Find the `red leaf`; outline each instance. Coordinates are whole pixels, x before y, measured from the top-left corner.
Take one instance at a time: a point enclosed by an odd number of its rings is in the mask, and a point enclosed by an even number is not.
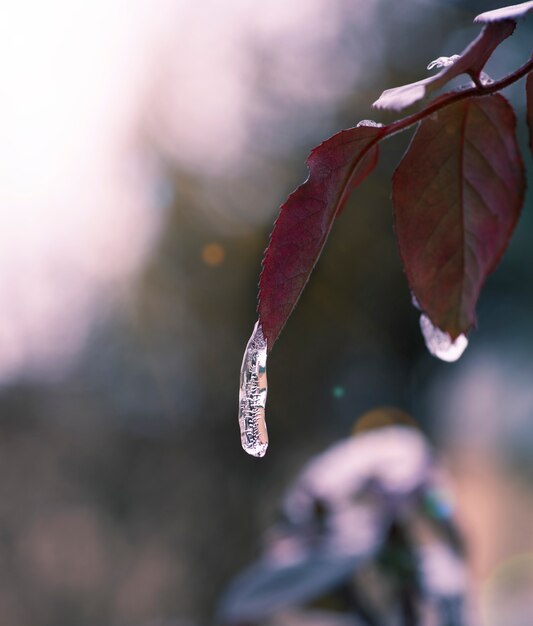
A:
[[[485,23],[508,19],[515,19],[523,17],[529,12],[533,10],[533,1],[532,1],[522,3],[505,7],[490,11],[485,12],[477,16],[474,21],[477,22],[485,22]]]
[[[526,84],[527,114],[527,123],[529,127],[529,147],[531,150],[531,154],[533,154],[533,72],[529,72],[527,76]]]
[[[495,49],[501,42],[512,34],[515,28],[515,23],[510,19],[487,24],[479,35],[463,52],[458,60],[435,75],[419,81],[384,91],[378,100],[374,102],[373,107],[384,109],[400,110],[407,107],[421,99],[428,93],[441,87],[454,78],[465,73],[477,79],[481,71]]]
[[[436,119],[426,118],[420,125],[403,159],[393,176],[393,196],[396,232],[403,262],[410,286],[421,308],[435,325],[454,339],[475,325],[475,307],[482,286],[487,276],[496,266],[507,245],[519,215],[525,188],[524,171],[516,140],[514,111],[502,95],[494,95],[463,100],[441,110]]]
[[[343,208],[352,189],[359,184],[375,167],[378,157],[378,141],[384,134],[382,127],[360,126],[336,134],[313,150],[306,161],[309,171],[309,178],[291,194],[281,209],[275,224],[264,259],[259,288],[259,320],[270,351],[297,302],[320,255],[335,218]]]

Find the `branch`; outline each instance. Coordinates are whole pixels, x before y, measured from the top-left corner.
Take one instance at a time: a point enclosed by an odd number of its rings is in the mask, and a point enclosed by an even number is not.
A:
[[[467,98],[485,96],[499,91],[516,82],[533,70],[533,54],[530,59],[520,67],[508,75],[496,81],[483,85],[475,85],[469,88],[444,94],[433,101],[420,111],[416,113],[412,114],[383,127],[383,133],[379,140],[400,132],[438,111],[450,105]]]

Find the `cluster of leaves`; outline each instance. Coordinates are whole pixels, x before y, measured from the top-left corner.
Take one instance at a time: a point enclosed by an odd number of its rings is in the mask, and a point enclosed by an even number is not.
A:
[[[462,626],[468,622],[465,609],[468,583],[462,541],[453,519],[445,477],[426,441],[417,429],[396,424],[361,432],[334,445],[309,463],[288,489],[282,503],[280,521],[267,533],[262,557],[233,580],[221,599],[218,618],[223,624],[285,624],[287,607],[301,607],[297,623],[346,624],[339,617],[350,615],[350,624],[365,626],[435,624]],[[393,409],[376,409],[372,419],[394,420],[399,412]]]
[[[429,66],[442,68],[437,74],[420,81],[385,91],[373,105],[379,109],[400,110],[419,101],[461,74],[467,74],[472,82],[460,89],[447,92],[433,99],[417,112],[387,125],[364,121],[356,127],[339,132],[312,150],[307,160],[309,175],[306,181],[291,194],[280,210],[265,254],[260,280],[258,306],[259,320],[270,351],[298,300],[321,253],[334,221],[341,212],[351,192],[372,172],[379,158],[379,144],[383,139],[417,124],[417,129],[408,149],[393,175],[392,194],[396,235],[408,282],[418,306],[433,325],[453,341],[469,332],[476,322],[475,308],[484,281],[495,268],[507,246],[519,216],[525,193],[524,167],[516,139],[514,110],[499,91],[526,75],[527,113],[530,134],[529,145],[533,152],[533,57],[509,75],[493,82],[482,70],[499,44],[513,33],[517,20],[533,10],[532,1],[480,14],[475,21],[484,24],[481,33],[461,54],[437,59]]]

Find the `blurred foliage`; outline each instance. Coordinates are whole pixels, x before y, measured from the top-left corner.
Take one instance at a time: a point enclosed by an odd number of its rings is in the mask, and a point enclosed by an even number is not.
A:
[[[445,479],[421,433],[413,428],[395,425],[361,432],[350,439],[339,442],[310,462],[285,494],[280,521],[268,532],[261,559],[238,576],[223,597],[220,609],[220,621],[232,624],[259,624],[288,607],[303,606],[332,610],[352,616],[354,624],[381,626],[392,624],[458,626],[465,624],[465,599],[467,581],[462,540],[454,524]],[[398,411],[383,409],[371,413],[365,419],[367,424],[395,423]]]

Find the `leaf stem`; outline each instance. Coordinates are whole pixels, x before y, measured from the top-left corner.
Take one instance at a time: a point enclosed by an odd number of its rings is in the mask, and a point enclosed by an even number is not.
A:
[[[383,127],[383,132],[377,141],[402,131],[425,118],[445,107],[467,98],[484,96],[497,92],[519,80],[533,70],[533,54],[528,61],[508,75],[498,80],[488,84],[479,84],[463,90],[450,92],[442,95],[437,98],[420,111],[396,121]]]
[[[358,163],[372,148],[382,140],[400,132],[406,129],[443,108],[465,99],[472,97],[479,97],[492,94],[501,90],[512,84],[525,76],[533,70],[533,53],[528,61],[511,73],[496,81],[485,84],[480,83],[468,88],[454,91],[443,94],[432,101],[425,107],[419,111],[382,127],[379,134],[375,138],[369,142],[359,155]],[[354,173],[355,169],[349,177],[349,181]],[[345,188],[348,189],[349,185]]]

